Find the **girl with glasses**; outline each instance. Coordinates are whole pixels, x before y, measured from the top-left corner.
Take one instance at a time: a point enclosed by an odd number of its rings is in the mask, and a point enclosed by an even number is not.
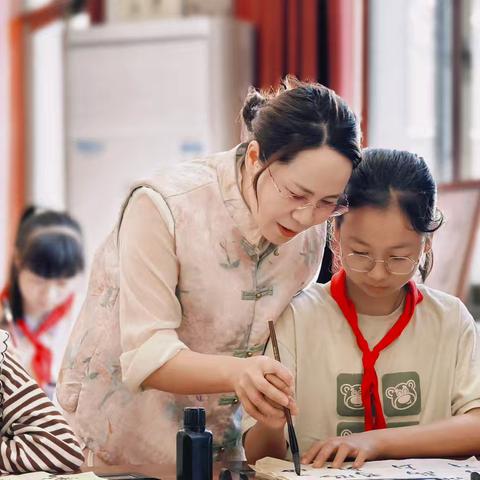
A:
[[[349,211],[332,222],[331,242],[339,270],[327,285],[314,285],[296,297],[278,320],[276,327],[282,361],[295,375],[295,400],[291,400],[292,413],[297,414],[295,425],[303,462],[320,468],[329,459],[337,469],[347,458],[354,461],[354,467],[359,467],[367,460],[390,458],[467,456],[480,454],[480,341],[473,318],[459,299],[417,283],[426,279],[433,265],[432,235],[442,224],[442,216],[435,207],[436,185],[424,160],[412,153],[389,150],[369,149],[364,151],[361,164],[354,172],[347,187]],[[276,410],[265,419],[244,418],[244,446],[248,461],[253,462],[265,456],[286,457],[287,451],[283,410],[276,404]],[[267,355],[274,356],[268,344]],[[283,385],[284,392],[289,392],[288,385]]]
[[[316,278],[322,259],[326,219],[345,210],[344,188],[360,157],[358,121],[345,103],[332,91],[320,85],[288,79],[280,90],[264,93],[251,89],[243,105],[244,143],[231,150],[181,164],[159,176],[134,186],[121,210],[118,224],[95,258],[86,302],[76,325],[65,356],[57,396],[69,419],[86,445],[89,463],[141,464],[146,463],[173,463],[175,456],[175,437],[185,406],[204,406],[208,413],[208,424],[214,433],[214,448],[217,459],[242,458],[239,421],[240,403],[254,418],[262,419],[273,410],[267,399],[288,405],[289,397],[264,377],[268,373],[290,385],[293,381],[292,374],[279,363],[261,355],[268,333],[268,320],[277,318],[295,294]]]

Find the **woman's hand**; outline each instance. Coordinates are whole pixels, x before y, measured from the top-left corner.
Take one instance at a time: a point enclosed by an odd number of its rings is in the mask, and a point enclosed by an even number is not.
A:
[[[347,458],[354,459],[353,468],[359,468],[368,460],[374,460],[382,455],[381,448],[382,443],[379,437],[379,431],[370,431],[346,436],[334,437],[314,443],[310,449],[302,456],[302,464],[309,464],[313,462],[313,468],[321,468],[331,457],[333,468],[340,468]]]
[[[294,389],[294,381],[293,376],[287,368],[280,363],[266,356],[257,356],[243,360],[243,367],[237,370],[233,378],[233,386],[235,392],[247,413],[258,421],[271,428],[277,429],[282,428],[285,423],[285,416],[282,407],[288,407],[293,415],[297,414],[296,404],[293,399]]]

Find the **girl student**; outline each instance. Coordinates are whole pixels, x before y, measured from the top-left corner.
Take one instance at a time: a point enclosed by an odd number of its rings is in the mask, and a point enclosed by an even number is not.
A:
[[[349,212],[334,222],[334,249],[341,268],[327,285],[315,284],[295,298],[276,323],[282,362],[295,373],[296,427],[303,462],[320,468],[329,458],[338,469],[347,458],[354,460],[354,467],[359,467],[367,460],[383,458],[434,457],[466,456],[480,453],[480,343],[474,320],[459,299],[414,281],[417,271],[424,281],[433,266],[432,235],[441,225],[442,218],[435,206],[436,186],[424,160],[409,152],[368,148],[364,153],[361,164],[354,172],[346,190],[349,202]],[[244,419],[244,446],[248,462],[254,462],[263,456],[286,457],[287,449],[282,410],[277,409],[273,415],[256,422],[250,417]]]
[[[0,473],[12,473],[16,474],[28,472],[45,471],[58,473],[65,472],[76,472],[82,464],[84,459],[80,445],[71,429],[61,414],[35,382],[11,354],[8,347],[8,333],[4,330],[0,330]]]
[[[288,405],[288,397],[264,378],[267,372],[292,383],[292,375],[281,364],[261,355],[268,333],[268,320],[277,318],[295,294],[316,278],[322,258],[326,219],[347,211],[343,191],[354,167],[360,161],[359,132],[356,117],[342,99],[323,86],[289,79],[276,91],[265,93],[250,90],[242,111],[246,135],[245,142],[231,150],[184,163],[133,187],[122,209],[118,224],[95,257],[87,298],[69,342],[57,390],[58,399],[74,429],[86,443],[88,460],[91,464],[173,462],[175,458],[175,437],[185,406],[204,406],[208,413],[208,425],[214,432],[215,458],[233,459],[241,457],[239,404],[258,419],[272,410],[264,396]]]
[[[78,286],[78,279],[84,267],[83,245],[81,231],[77,222],[66,213],[29,207],[25,210],[18,229],[8,283],[0,293],[0,318],[3,318],[3,328],[9,331],[15,352],[20,362],[52,399],[63,355],[73,322],[75,292]]]

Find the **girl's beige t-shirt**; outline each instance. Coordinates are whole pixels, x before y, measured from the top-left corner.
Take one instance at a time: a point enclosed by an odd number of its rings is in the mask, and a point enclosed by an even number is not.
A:
[[[465,413],[480,406],[480,360],[479,335],[474,319],[459,299],[419,284],[424,299],[416,308],[414,316],[399,338],[381,352],[375,366],[379,381],[380,395],[388,428],[429,423]],[[276,323],[276,330],[282,363],[289,367],[295,376],[296,398],[300,413],[294,420],[301,451],[306,451],[314,442],[328,437],[348,435],[364,430],[364,413],[361,399],[362,357],[352,330],[330,294],[330,285],[315,284],[295,298]],[[403,307],[386,316],[359,315],[359,326],[371,349],[377,344],[399,317]],[[243,421],[243,432],[255,425],[255,420],[245,414]],[[265,353],[273,357],[270,342]]]

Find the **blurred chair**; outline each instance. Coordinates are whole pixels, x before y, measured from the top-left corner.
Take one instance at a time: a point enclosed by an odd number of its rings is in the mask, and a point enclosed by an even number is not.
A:
[[[445,219],[444,225],[435,233],[433,241],[434,261],[433,271],[425,283],[429,286],[441,290],[456,296],[464,301],[467,297],[474,250],[476,246],[476,237],[479,226],[480,216],[480,181],[471,181],[440,185],[438,192],[438,206],[444,215]]]

